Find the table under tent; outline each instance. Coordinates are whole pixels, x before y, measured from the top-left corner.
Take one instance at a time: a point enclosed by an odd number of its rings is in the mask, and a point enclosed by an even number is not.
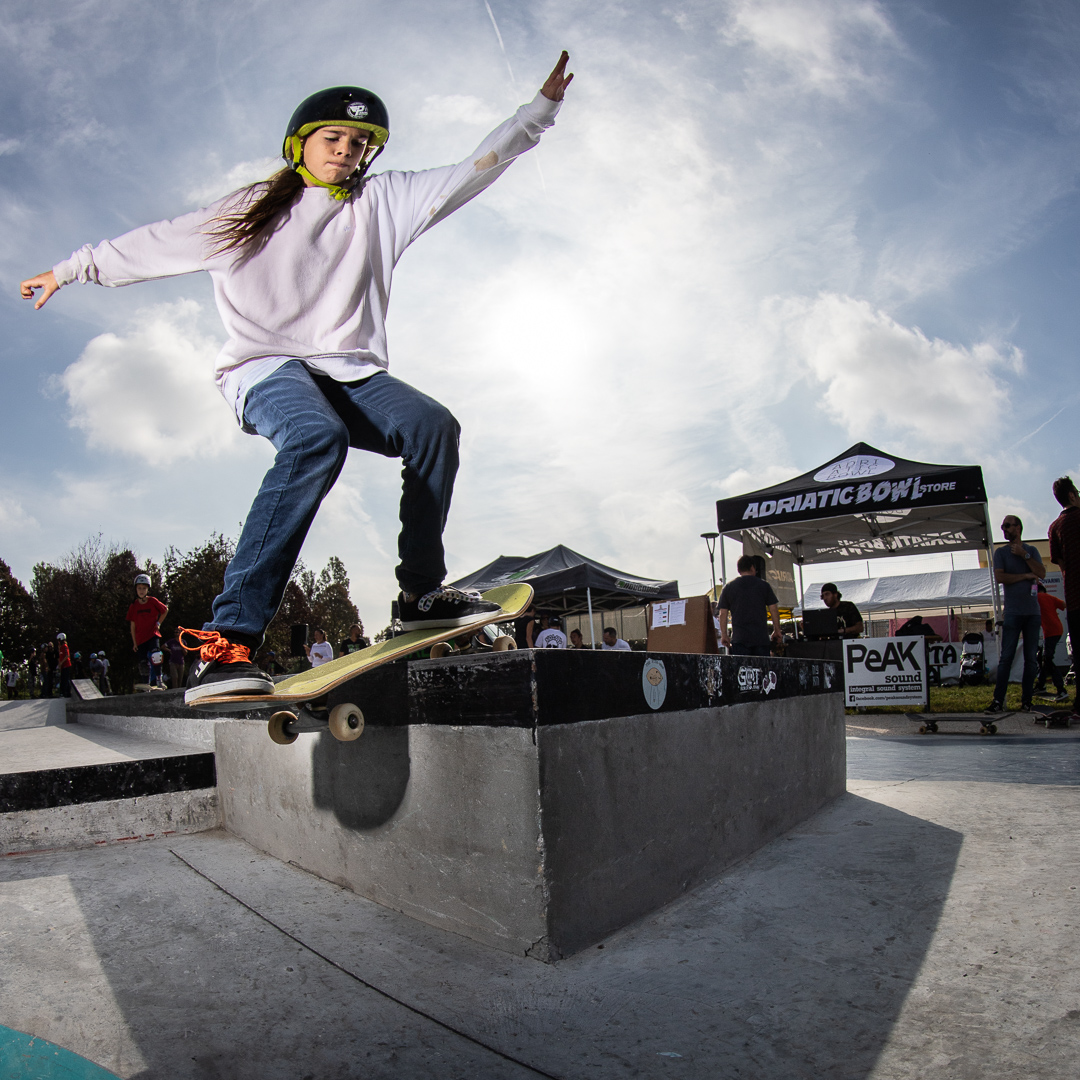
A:
[[[803,602],[802,566],[810,564],[862,560],[901,555],[982,549],[992,567],[991,529],[981,467],[975,466],[928,464],[888,455],[865,443],[858,443],[818,468],[777,485],[717,502],[717,519],[720,536],[741,541],[745,552],[765,555],[768,576],[783,604],[780,588],[787,584],[794,603]],[[953,572],[980,574],[986,578],[987,599],[998,619],[1000,600],[991,569]],[[728,575],[721,541],[721,569],[725,581]]]
[[[453,582],[452,586],[482,591],[501,585],[524,582],[533,585],[537,610],[561,616],[567,633],[576,626],[581,629],[584,638],[595,647],[599,646],[603,621],[607,616],[621,637],[627,637],[627,625],[645,624],[644,606],[653,601],[679,598],[678,581],[658,580],[627,573],[598,562],[560,544],[550,549],[528,557],[501,556],[480,569]]]

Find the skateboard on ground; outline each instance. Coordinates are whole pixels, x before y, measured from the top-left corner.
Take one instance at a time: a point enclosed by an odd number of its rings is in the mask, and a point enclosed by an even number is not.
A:
[[[1001,712],[1003,713],[986,715],[978,714],[957,715],[939,714],[926,714],[906,713],[907,717],[912,721],[920,724],[919,734],[936,733],[940,722],[976,722],[980,724],[979,735],[992,735],[997,733],[997,723],[1017,714],[1013,712]]]
[[[274,742],[285,745],[295,741],[299,733],[327,730],[339,741],[353,741],[361,736],[364,725],[363,713],[357,703],[347,702],[328,707],[326,697],[329,692],[364,672],[427,647],[478,631],[487,625],[512,620],[527,610],[533,595],[532,585],[499,586],[484,593],[483,599],[500,605],[500,611],[463,626],[410,631],[279,681],[271,694],[227,694],[203,698],[192,707],[228,711],[244,705],[249,709],[279,707],[268,722],[268,733]],[[496,652],[516,648],[513,637],[495,637],[492,647]]]
[[[1074,711],[1071,706],[1055,706],[1048,703],[1035,703],[1030,707],[1033,715],[1033,722],[1044,724],[1047,728],[1054,727],[1070,727]]]

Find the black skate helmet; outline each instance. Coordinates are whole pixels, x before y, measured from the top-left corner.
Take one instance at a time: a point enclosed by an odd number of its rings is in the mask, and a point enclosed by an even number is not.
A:
[[[379,97],[366,89],[350,86],[340,86],[321,91],[305,99],[294,112],[288,124],[283,144],[282,155],[289,167],[319,185],[331,189],[337,198],[344,198],[359,184],[370,165],[382,150],[389,138],[389,119],[386,107]],[[354,173],[341,185],[329,185],[310,175],[302,164],[303,139],[318,128],[331,125],[352,127],[369,132],[368,148]]]

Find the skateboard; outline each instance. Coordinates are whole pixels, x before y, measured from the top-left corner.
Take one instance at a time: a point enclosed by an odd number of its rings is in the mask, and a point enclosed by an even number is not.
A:
[[[909,719],[920,724],[919,734],[937,733],[939,722],[980,722],[979,735],[992,735],[997,733],[997,722],[1015,716],[1014,712],[1003,712],[999,714],[988,715],[972,714],[954,716],[945,714],[937,715],[918,714],[910,713],[906,714]]]
[[[1072,707],[1055,707],[1048,704],[1036,703],[1031,706],[1031,711],[1034,715],[1033,722],[1044,724],[1047,728],[1054,727],[1062,727],[1067,728],[1071,726],[1071,720],[1075,714]]]
[[[227,711],[244,705],[250,708],[281,707],[268,720],[268,733],[275,743],[286,745],[295,741],[299,733],[328,730],[338,741],[354,741],[363,733],[364,717],[357,703],[347,701],[328,708],[326,697],[329,692],[364,672],[422,649],[468,634],[472,634],[489,625],[514,619],[528,608],[533,596],[532,585],[520,584],[495,588],[482,594],[485,600],[499,604],[502,610],[465,626],[436,628],[410,631],[279,681],[271,694],[229,694],[204,698],[191,707]],[[491,644],[494,652],[517,648],[513,637],[497,636]]]

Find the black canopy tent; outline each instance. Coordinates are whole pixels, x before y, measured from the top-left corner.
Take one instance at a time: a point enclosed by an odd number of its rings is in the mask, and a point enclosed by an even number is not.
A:
[[[678,582],[648,579],[626,573],[595,561],[562,545],[525,558],[502,556],[471,574],[454,581],[454,587],[483,590],[510,583],[527,582],[533,586],[537,602],[547,609],[565,615],[588,612],[591,626],[593,610],[610,611],[644,604],[650,601],[679,598]]]
[[[767,553],[785,552],[799,569],[801,601],[803,564],[977,548],[986,550],[992,568],[991,525],[980,466],[939,465],[910,461],[886,454],[865,443],[858,443],[818,468],[775,486],[717,502],[718,531],[724,536],[754,543]],[[994,587],[995,612],[999,601]],[[726,574],[721,544],[722,570]]]

